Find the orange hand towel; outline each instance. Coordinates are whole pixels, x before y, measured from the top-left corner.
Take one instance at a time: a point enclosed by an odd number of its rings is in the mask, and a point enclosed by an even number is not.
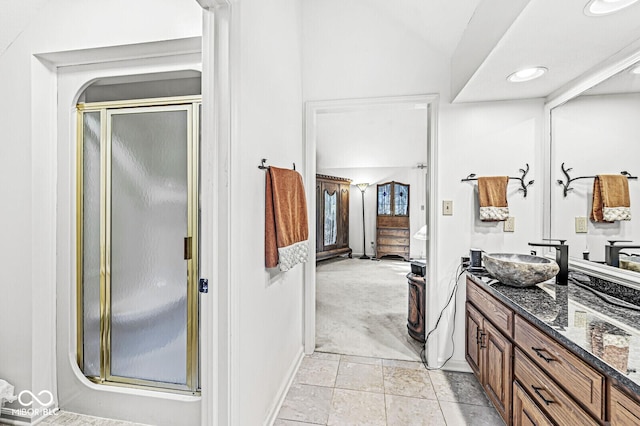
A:
[[[480,210],[480,219],[483,221],[505,221],[509,217],[509,213],[507,201],[507,187],[509,176],[493,176],[489,177],[478,177],[478,190]]]
[[[593,194],[593,201],[591,215],[591,220],[598,222],[611,222],[623,220],[631,220],[630,203],[628,180],[626,176],[622,175],[599,175],[594,179]]]
[[[282,169],[271,166],[266,174],[265,207],[265,266],[270,269],[279,265],[281,271],[286,271],[297,264],[306,262],[308,255],[308,237],[309,233],[305,193],[301,175],[294,170]]]

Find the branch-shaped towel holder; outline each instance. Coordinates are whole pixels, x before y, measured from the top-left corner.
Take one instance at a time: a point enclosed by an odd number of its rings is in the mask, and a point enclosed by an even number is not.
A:
[[[572,168],[565,168],[565,164],[564,161],[561,165],[561,169],[567,180],[566,182],[562,179],[558,179],[557,183],[563,186],[563,193],[564,197],[567,197],[568,193],[574,189],[570,185],[573,181],[581,179],[593,179],[597,176],[582,176],[571,178],[568,172],[572,171]],[[638,176],[633,176],[627,171],[621,171],[620,174],[625,176],[629,179],[638,179]]]
[[[530,169],[529,164],[527,163],[525,164],[526,168],[524,169],[519,169],[519,171],[523,175],[520,177],[510,177],[509,175],[509,180],[518,180],[521,186],[518,190],[523,192],[523,197],[527,197],[527,188],[534,183],[534,180],[530,180],[529,182],[525,183],[525,178],[528,173]],[[475,173],[471,173],[465,178],[460,181],[464,182],[469,181],[473,181],[477,180]]]
[[[259,169],[265,170],[269,169],[270,166],[266,165],[265,164],[267,160],[267,159],[262,158],[264,159],[261,159],[261,165],[258,166]],[[293,169],[294,171],[296,170],[296,166],[294,161],[293,165]]]

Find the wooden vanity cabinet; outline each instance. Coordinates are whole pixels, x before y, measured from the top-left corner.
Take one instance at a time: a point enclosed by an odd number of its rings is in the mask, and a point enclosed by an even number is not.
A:
[[[553,424],[549,418],[543,413],[522,388],[518,382],[514,382],[513,387],[513,426],[552,426]]]
[[[554,339],[542,332],[468,277],[467,282],[466,324],[466,359],[488,396],[507,425],[530,425],[569,424],[592,425],[605,424],[605,377]],[[618,417],[625,420],[618,424],[640,424],[624,422],[629,416],[636,415],[640,417],[639,410],[632,415],[626,405],[638,409],[637,405],[618,403]],[[611,411],[612,425],[614,412],[613,407]]]
[[[512,373],[512,356],[513,346],[507,337],[506,337],[471,304],[467,301],[466,308],[466,358],[490,400],[506,423],[510,425],[511,417]]]
[[[610,403],[609,407],[610,417],[610,425],[615,426],[640,425],[640,403],[630,397],[624,392],[619,389],[616,386],[610,385],[609,399]]]

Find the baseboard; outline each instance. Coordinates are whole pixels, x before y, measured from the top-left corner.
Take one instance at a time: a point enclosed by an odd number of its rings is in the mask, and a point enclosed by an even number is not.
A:
[[[275,421],[282,405],[298,371],[304,356],[304,348],[301,346],[287,374],[286,378],[280,388],[278,393],[278,397],[275,404],[270,411],[264,424],[271,426]]]
[[[465,360],[449,360],[442,368],[442,370],[446,371],[461,372],[466,372],[471,373],[472,371],[468,364]]]

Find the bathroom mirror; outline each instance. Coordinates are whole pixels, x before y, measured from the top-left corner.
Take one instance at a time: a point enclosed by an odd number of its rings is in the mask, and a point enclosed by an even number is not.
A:
[[[561,96],[548,104],[550,119],[550,143],[548,149],[548,165],[549,169],[547,225],[545,231],[546,237],[567,239],[572,267],[600,276],[614,277],[621,281],[640,288],[640,272],[605,266],[605,248],[609,240],[627,240],[632,242],[626,244],[640,246],[640,179],[628,179],[631,204],[631,220],[603,223],[590,220],[595,175],[627,172],[634,176],[640,175],[640,142],[640,71],[639,67],[640,51],[613,65],[608,67],[609,72],[599,71],[600,78],[592,76],[584,79],[581,86],[586,90],[579,91],[574,89],[574,96]],[[625,267],[640,270],[640,249],[622,249],[620,258]],[[577,177],[586,177],[570,182],[566,195],[563,184]]]

